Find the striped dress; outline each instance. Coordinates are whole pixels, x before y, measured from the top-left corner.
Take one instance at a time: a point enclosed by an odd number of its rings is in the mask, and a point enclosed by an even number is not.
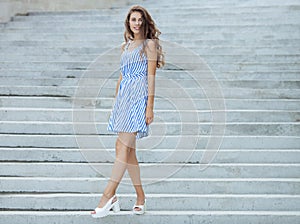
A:
[[[113,109],[110,116],[108,125],[107,130],[115,133],[124,132],[132,133],[137,132],[137,138],[140,138],[148,136],[148,127],[146,124],[145,113],[147,104],[148,94],[148,82],[147,77],[148,63],[147,58],[145,54],[140,55],[143,45],[142,44],[130,51],[128,48],[131,42],[129,41],[126,46],[121,56],[121,71],[122,77]]]

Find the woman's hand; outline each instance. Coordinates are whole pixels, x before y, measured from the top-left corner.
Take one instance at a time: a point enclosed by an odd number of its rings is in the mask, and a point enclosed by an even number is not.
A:
[[[154,118],[154,116],[153,109],[152,109],[148,107],[146,109],[146,124],[148,125],[152,123]]]

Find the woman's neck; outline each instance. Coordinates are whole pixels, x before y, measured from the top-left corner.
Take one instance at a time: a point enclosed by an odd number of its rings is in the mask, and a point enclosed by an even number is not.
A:
[[[133,41],[138,41],[143,39],[141,35],[134,35]]]

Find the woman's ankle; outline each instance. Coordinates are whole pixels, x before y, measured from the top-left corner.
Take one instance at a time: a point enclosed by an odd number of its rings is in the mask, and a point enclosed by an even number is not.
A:
[[[104,197],[108,200],[112,198],[115,194],[115,192],[105,192],[104,194],[103,192],[103,197]]]
[[[144,201],[146,197],[145,198],[145,194],[141,194],[143,195],[137,195],[137,200],[142,201]]]

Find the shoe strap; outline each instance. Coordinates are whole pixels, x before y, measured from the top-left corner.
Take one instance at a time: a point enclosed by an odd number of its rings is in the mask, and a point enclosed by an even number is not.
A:
[[[136,203],[133,207],[133,209],[138,208],[142,209],[140,210],[144,209],[144,206],[146,205],[136,205]]]

